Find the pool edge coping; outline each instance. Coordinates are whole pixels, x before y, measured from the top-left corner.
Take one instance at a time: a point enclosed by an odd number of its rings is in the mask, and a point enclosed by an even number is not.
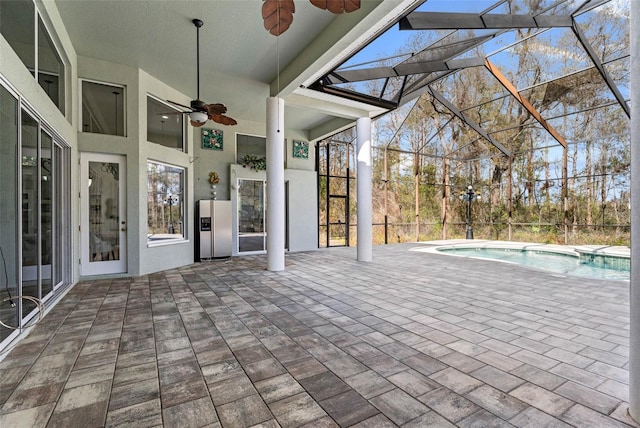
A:
[[[535,251],[560,255],[570,257],[574,257],[580,260],[590,257],[622,259],[626,260],[631,264],[630,253],[630,249],[625,249],[630,254],[620,254],[625,251],[624,247],[604,247],[592,248],[597,246],[567,246],[555,244],[547,244],[507,241],[476,240],[456,239],[458,240],[431,241],[419,242],[415,244],[428,244],[425,246],[409,248],[409,251],[424,252],[431,254],[437,254],[452,257],[475,258],[475,259],[519,265],[533,269],[554,272],[547,269],[521,265],[517,262],[492,258],[472,256],[453,253],[439,250],[444,249],[462,249],[466,248],[495,249],[521,251]],[[610,279],[617,281],[628,281],[629,283],[630,279]],[[573,275],[570,273],[559,273],[565,275]],[[610,248],[615,248],[616,251],[611,251]],[[596,279],[609,279],[607,278],[593,278]]]
[[[451,240],[420,241],[415,244],[419,244],[429,245],[429,247],[417,247],[409,250],[416,251],[437,252],[438,248],[446,247],[453,248],[487,248],[523,250],[536,250],[561,254],[579,256],[582,254],[589,254],[630,259],[630,251],[629,247],[617,246],[587,245],[573,245],[545,244],[528,242],[510,241],[453,239]]]

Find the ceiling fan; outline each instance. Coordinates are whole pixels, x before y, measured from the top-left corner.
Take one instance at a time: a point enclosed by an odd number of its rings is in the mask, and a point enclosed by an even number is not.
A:
[[[278,36],[286,31],[292,23],[295,10],[294,0],[263,0],[262,13],[265,29],[275,36]],[[361,0],[308,0],[315,6],[321,9],[330,11],[335,14],[348,13],[359,9],[361,4]]]
[[[225,115],[227,109],[225,105],[220,103],[208,104],[200,99],[200,49],[199,30],[203,25],[203,21],[199,19],[193,19],[192,22],[196,28],[197,56],[197,95],[196,99],[190,102],[190,106],[186,106],[182,104],[169,100],[167,102],[188,110],[177,114],[189,114],[190,124],[195,127],[200,127],[204,125],[208,119],[223,125],[236,125],[238,121]]]

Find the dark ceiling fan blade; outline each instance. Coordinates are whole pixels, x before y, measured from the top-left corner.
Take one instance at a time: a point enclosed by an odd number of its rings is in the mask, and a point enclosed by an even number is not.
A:
[[[207,104],[206,103],[205,108],[209,115],[218,114],[223,114],[227,112],[227,107],[223,104],[219,103],[215,103],[213,104]]]
[[[173,101],[169,100],[166,101],[177,106],[179,106],[189,110],[189,112],[194,111],[194,109],[190,107]]]
[[[191,120],[190,119],[190,124],[195,127],[201,127],[207,122],[198,122]]]
[[[324,10],[328,10],[335,14],[340,14],[344,12],[352,12],[359,9],[361,5],[361,0],[309,0],[313,5],[319,8]]]
[[[223,125],[236,125],[237,121],[234,119],[225,115],[221,114],[211,114],[210,116],[209,114],[209,119],[214,121]]]
[[[264,28],[274,36],[278,36],[286,31],[293,21],[293,14],[295,11],[295,6],[293,0],[263,0],[262,15],[264,22]]]

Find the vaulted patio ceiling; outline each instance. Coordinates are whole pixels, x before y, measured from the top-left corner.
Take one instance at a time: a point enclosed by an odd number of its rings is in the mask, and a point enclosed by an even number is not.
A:
[[[311,91],[305,87],[333,68],[414,7],[417,0],[365,0],[359,10],[350,13],[334,14],[316,7],[307,0],[295,0],[296,12],[290,28],[279,37],[274,37],[264,27],[261,12],[262,0],[143,0],[125,1],[53,0],[77,55],[141,69],[187,96],[186,102],[196,96],[196,69],[195,34],[191,20],[196,17],[205,22],[201,30],[201,99],[210,102],[221,102],[227,106],[229,115],[241,121],[264,123],[266,115],[266,97],[279,96],[285,100],[285,126],[306,132],[310,140],[329,135],[364,115],[377,115],[389,110],[362,101],[355,101]],[[86,77],[86,70],[81,65],[78,77]]]

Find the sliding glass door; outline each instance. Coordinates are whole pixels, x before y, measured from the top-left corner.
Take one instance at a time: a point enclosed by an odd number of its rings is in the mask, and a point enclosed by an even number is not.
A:
[[[62,281],[62,264],[57,260],[62,258],[63,224],[62,220],[64,199],[63,192],[62,165],[57,164],[64,162],[61,147],[55,142],[51,134],[44,129],[36,118],[23,109],[21,115],[21,172],[22,262],[22,295],[45,300]],[[36,308],[36,304],[30,300],[22,300],[24,317]],[[57,245],[58,252],[53,251]]]
[[[22,155],[21,170],[22,228],[22,295],[32,297],[36,299],[40,298],[39,282],[41,278],[40,265],[40,209],[39,194],[40,182],[39,178],[38,133],[39,125],[35,118],[22,109],[21,122],[21,151]],[[25,298],[22,302],[24,315],[28,314],[37,307],[33,301]]]
[[[70,160],[69,149],[51,132],[34,112],[21,105],[19,97],[0,84],[0,192],[2,199],[0,206],[0,286],[0,321],[5,327],[0,328],[0,348],[24,327],[28,321],[36,315],[40,303],[44,304],[70,277],[70,254],[63,250],[70,247],[71,226],[68,220],[70,209],[70,178],[69,174]]]
[[[8,92],[4,87],[0,84],[0,192],[3,201],[0,206],[0,320],[3,324],[15,327],[20,325],[20,313],[17,301],[12,298],[20,294],[19,283],[19,268],[20,264],[19,249],[18,180],[19,104],[17,99]],[[13,330],[0,327],[0,344],[15,332]]]

